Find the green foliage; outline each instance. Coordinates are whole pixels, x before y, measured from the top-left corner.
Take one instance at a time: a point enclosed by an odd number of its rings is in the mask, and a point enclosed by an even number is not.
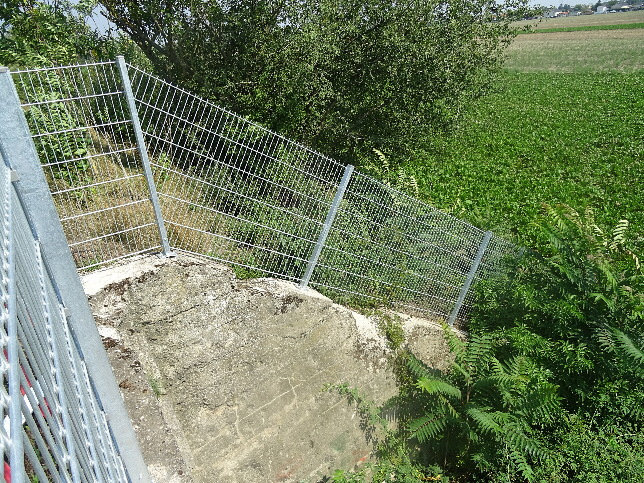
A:
[[[455,473],[461,472],[463,467],[476,468],[480,474],[492,474],[507,461],[511,472],[532,479],[534,463],[549,458],[549,453],[538,440],[535,428],[546,426],[558,418],[559,402],[556,386],[548,382],[548,373],[526,357],[514,357],[502,363],[493,354],[496,343],[491,335],[475,335],[467,342],[462,342],[451,333],[451,329],[444,327],[455,358],[449,375],[441,375],[427,368],[413,356],[409,358],[409,368],[418,378],[415,386],[419,389],[415,402],[425,412],[422,416],[412,419],[407,426],[410,436],[427,445],[428,450],[435,460],[442,458],[446,470]]]
[[[342,483],[370,481],[376,482],[385,481],[412,483],[419,483],[429,481],[449,481],[440,474],[444,473],[438,465],[422,465],[411,456],[416,452],[409,445],[404,432],[400,432],[386,417],[388,406],[378,407],[356,389],[344,384],[327,386],[325,390],[333,390],[346,397],[349,404],[355,404],[361,419],[361,425],[368,440],[372,442],[375,449],[376,462],[367,462],[362,470],[351,471],[339,470],[334,472],[332,481]]]
[[[544,33],[565,32],[584,31],[607,30],[639,29],[644,28],[644,23],[640,22],[628,23],[609,25],[595,25],[579,26],[561,27],[545,28],[533,29],[521,32],[521,34]]]
[[[470,335],[464,342],[445,326],[445,335],[454,359],[448,373],[437,372],[408,353],[405,358],[408,377],[399,377],[400,395],[379,409],[371,407],[370,412],[379,417],[386,408],[396,407],[400,427],[389,432],[384,441],[397,441],[392,445],[381,445],[380,462],[387,461],[391,453],[406,452],[405,464],[429,475],[428,469],[440,464],[446,474],[463,481],[638,481],[644,466],[644,329],[644,279],[639,254],[641,240],[624,219],[608,230],[596,223],[591,209],[581,214],[568,207],[544,207],[544,218],[534,232],[533,248],[517,263],[511,279],[494,280],[479,284],[479,299],[469,327]]]
[[[26,118],[33,132],[40,133],[59,133],[52,136],[44,136],[35,143],[41,162],[46,163],[55,163],[65,160],[77,160],[71,163],[54,164],[51,169],[54,176],[64,180],[71,185],[80,181],[84,184],[88,184],[90,177],[87,155],[91,143],[85,131],[76,129],[80,127],[78,116],[70,108],[70,104],[65,102],[54,102],[65,97],[64,93],[69,91],[69,87],[56,71],[43,72],[39,82],[34,88],[34,96],[40,101],[49,101],[41,106],[32,106],[25,111]],[[39,57],[45,63],[46,59]]]
[[[558,384],[565,416],[559,430],[544,433],[541,439],[555,451],[536,473],[542,478],[554,481],[635,481],[637,472],[641,471],[643,458],[641,438],[637,438],[644,423],[644,337],[644,275],[638,255],[641,239],[632,233],[627,220],[621,220],[610,230],[601,228],[595,221],[592,210],[586,210],[583,215],[568,207],[545,206],[545,220],[539,225],[533,244],[536,250],[527,254],[515,269],[513,280],[484,283],[477,310],[471,322],[472,332],[486,331],[502,342],[496,352],[507,359],[528,358],[546,369],[550,379]],[[622,466],[620,458],[626,458],[632,463]],[[607,466],[602,460],[616,462]]]
[[[155,378],[149,377],[148,380],[149,385],[153,392],[153,393],[157,399],[166,394],[166,392],[165,388],[164,388],[161,380]]]
[[[638,237],[630,232],[628,223],[622,220],[611,230],[603,230],[596,224],[591,209],[582,215],[567,207],[546,207],[546,221],[540,227],[534,244],[540,251],[529,254],[517,268],[512,282],[489,283],[481,295],[479,312],[471,322],[473,330],[498,330],[508,341],[508,347],[534,358],[558,375],[567,407],[573,412],[580,409],[592,414],[601,400],[611,401],[603,411],[635,411],[642,402],[641,396],[631,391],[627,394],[612,394],[624,380],[634,387],[642,387],[641,350],[644,327],[644,276],[637,252]]]
[[[402,323],[399,317],[389,313],[384,312],[381,310],[375,310],[370,313],[371,318],[376,320],[379,330],[386,338],[390,346],[394,351],[398,351],[402,346],[405,340],[405,335]]]
[[[0,10],[0,64],[12,67],[41,67],[57,65],[67,65],[84,61],[114,59],[116,55],[125,55],[129,61],[138,64],[147,65],[147,61],[133,42],[124,36],[111,32],[101,33],[91,27],[94,11],[98,2],[91,0],[85,0],[77,2],[65,1],[48,2],[31,0],[25,1],[15,0],[2,3]]]
[[[419,197],[419,190],[418,183],[414,175],[410,174],[403,166],[393,167],[388,157],[379,150],[374,148],[373,150],[377,159],[371,158],[364,162],[361,166],[362,171],[373,176],[381,181],[389,187],[409,194],[415,197]]]
[[[0,19],[3,24],[0,40],[0,63],[12,66],[42,66],[68,64],[83,58],[88,58],[97,53],[96,48],[99,43],[99,36],[86,25],[83,17],[74,13],[69,2],[57,2],[52,5],[45,2],[32,1],[22,2],[8,2],[0,13]]]
[[[609,481],[630,482],[639,482],[644,471],[644,435],[634,427],[608,428],[595,428],[581,418],[573,416],[570,422],[548,436],[547,443],[556,449],[552,458],[535,469],[535,479],[539,481],[547,481],[555,483],[574,482],[584,483],[588,482],[601,483]]]
[[[364,483],[366,476],[364,471],[354,471],[356,472],[341,470],[337,469],[333,474],[330,480],[335,483]]]
[[[529,245],[536,230],[534,221],[539,217],[543,201],[552,204],[565,203],[579,210],[586,206],[595,206],[597,221],[605,225],[620,219],[628,219],[637,231],[644,225],[644,212],[641,208],[642,190],[636,180],[644,179],[644,139],[641,134],[641,113],[644,109],[644,77],[640,74],[602,73],[541,73],[505,73],[499,77],[498,91],[482,100],[469,112],[457,130],[438,135],[428,140],[426,147],[418,150],[409,167],[418,181],[421,196],[433,204],[475,224],[515,238],[522,245]]]
[[[337,158],[354,161],[369,156],[373,146],[385,150],[400,159],[429,132],[450,123],[470,100],[480,96],[489,84],[490,75],[501,63],[503,49],[515,33],[504,13],[523,7],[523,1],[459,0],[419,2],[412,1],[370,0],[265,1],[195,2],[184,0],[167,3],[150,0],[103,0],[108,16],[140,46],[161,76],[210,98],[240,114],[250,116],[273,129],[286,134]]]
[[[266,275],[264,272],[254,269],[250,268],[240,265],[233,265],[233,269],[236,279],[242,280],[258,278],[264,277]]]

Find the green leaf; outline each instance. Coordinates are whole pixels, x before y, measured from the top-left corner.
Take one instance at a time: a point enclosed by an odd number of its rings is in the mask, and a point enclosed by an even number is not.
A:
[[[440,394],[458,399],[461,399],[461,391],[456,387],[442,380],[438,379],[422,377],[416,383],[417,387],[432,395]]]
[[[630,337],[623,332],[615,328],[611,330],[614,338],[615,344],[619,351],[633,363],[639,367],[644,367],[644,351],[636,345]]]

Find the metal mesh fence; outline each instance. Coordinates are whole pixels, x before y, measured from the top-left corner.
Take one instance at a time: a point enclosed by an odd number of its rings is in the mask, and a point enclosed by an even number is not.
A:
[[[271,132],[188,92],[171,85],[136,68],[131,68],[133,90],[168,233],[170,245],[174,248],[237,264],[251,271],[296,281],[300,281],[345,168],[331,159]]]
[[[45,173],[72,252],[79,268],[88,268],[132,254],[157,250],[160,246],[149,194],[135,142],[131,117],[125,101],[122,82],[115,61],[74,66],[28,70],[11,72]]]
[[[0,398],[0,413],[3,423],[0,429],[0,441],[4,457],[4,475],[14,481],[127,481],[128,477],[115,447],[110,429],[74,336],[70,329],[66,310],[60,302],[58,291],[40,252],[40,244],[23,209],[20,196],[10,181],[11,173],[4,163],[0,163],[0,238],[1,250],[0,289],[3,305],[0,341],[2,348],[0,366],[3,382]]]
[[[440,316],[448,316],[463,285],[484,233],[483,231],[454,218],[361,173],[355,173],[350,183],[311,283],[334,291],[371,297]]]
[[[172,248],[208,256],[244,267],[239,273],[250,276],[271,275],[298,282],[303,278],[345,170],[344,166],[325,156],[291,141],[137,68],[130,67],[134,94]],[[446,317],[452,312],[484,236],[484,232],[363,174],[354,172],[309,283],[335,298],[351,303],[357,298],[384,301],[416,311]],[[498,271],[504,256],[513,253],[514,246],[495,237],[480,266],[487,277]],[[472,293],[467,292],[460,312],[462,318],[472,303]]]
[[[371,300],[454,320],[465,317],[473,302],[470,285],[501,270],[505,256],[516,254],[515,247],[372,178],[356,171],[351,178],[343,165],[132,66],[128,66],[129,79],[118,76],[117,62],[14,72],[27,117],[74,254],[81,269],[137,253],[162,248],[143,174],[148,158],[153,178],[153,203],[157,192],[163,220],[171,248],[235,264],[238,277],[273,276],[315,287],[343,302]],[[128,95],[139,117],[132,122],[124,95]],[[145,141],[143,157],[135,148],[137,132]],[[123,90],[130,83],[132,94]],[[74,122],[63,128],[64,121]]]

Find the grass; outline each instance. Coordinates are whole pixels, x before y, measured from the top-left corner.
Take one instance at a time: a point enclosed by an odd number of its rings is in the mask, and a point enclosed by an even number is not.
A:
[[[562,28],[589,26],[619,25],[644,22],[644,10],[629,12],[614,14],[590,15],[584,15],[569,17],[549,18],[545,18],[537,20],[528,20],[515,22],[513,25],[519,27],[531,27],[539,30],[543,29]]]
[[[644,29],[633,29],[629,30],[606,30],[538,33],[518,36],[508,50],[507,70],[517,72],[600,72],[609,71],[636,72],[644,69]]]
[[[549,33],[560,32],[592,31],[595,30],[613,30],[636,29],[644,28],[644,22],[639,22],[637,23],[629,23],[605,25],[596,25],[578,26],[562,27],[548,28],[534,29],[520,32],[520,34]]]
[[[549,33],[518,37],[509,52],[507,67],[498,80],[496,91],[473,107],[456,130],[434,137],[423,151],[418,151],[408,167],[417,176],[422,194],[434,204],[476,224],[513,237],[520,242],[528,238],[543,203],[565,203],[579,209],[589,206],[594,208],[598,222],[611,224],[626,217],[642,235],[644,190],[641,183],[644,178],[644,72],[641,59],[643,30]],[[587,57],[572,55],[578,47],[585,52]],[[621,35],[635,35],[628,44]],[[602,39],[601,46],[595,43],[599,34]]]

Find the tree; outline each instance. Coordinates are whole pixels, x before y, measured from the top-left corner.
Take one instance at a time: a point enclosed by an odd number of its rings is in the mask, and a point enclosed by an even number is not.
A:
[[[102,34],[88,26],[87,19],[91,17],[96,3],[92,0],[81,0],[77,2],[63,1],[50,2],[27,0],[14,0],[4,2],[0,7],[0,64],[12,66],[33,67],[70,64],[81,61],[98,59],[113,58],[117,52],[126,52],[133,56],[140,57],[131,41],[121,36],[114,37],[109,34]]]
[[[108,18],[131,37],[149,57],[158,74],[240,113],[346,161],[354,161],[361,156],[370,156],[373,148],[379,148],[399,160],[406,150],[434,130],[443,128],[456,118],[468,101],[483,94],[494,72],[501,64],[504,48],[513,36],[507,13],[522,6],[523,0],[510,0],[501,6],[492,0],[407,1],[377,0],[224,0],[213,2],[138,0],[102,0]]]
[[[91,57],[99,43],[98,36],[87,27],[82,17],[74,14],[69,3],[62,2],[51,5],[45,2],[27,1],[13,1],[4,3],[0,13],[0,20],[2,27],[0,34],[0,62],[11,65],[31,65],[64,64],[76,61],[79,57],[84,58]]]

